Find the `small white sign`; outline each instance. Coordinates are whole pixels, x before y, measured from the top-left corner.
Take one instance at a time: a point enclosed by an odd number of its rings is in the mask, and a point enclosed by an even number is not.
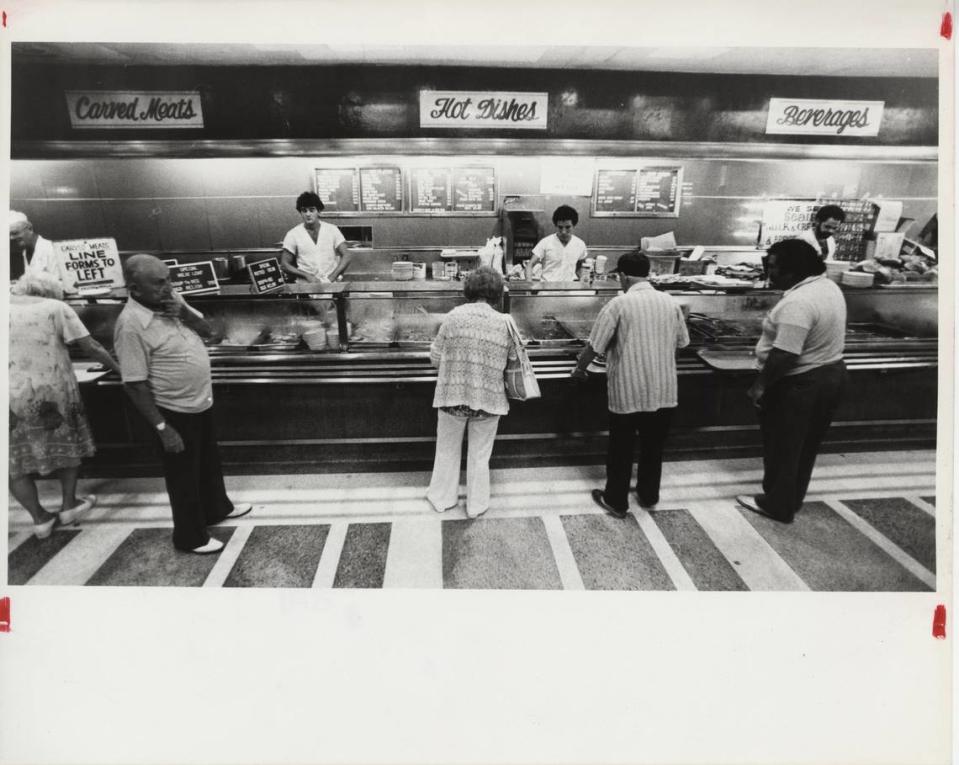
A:
[[[200,128],[204,126],[200,94],[196,92],[166,91],[66,91],[65,95],[71,126],[76,129],[141,129]]]
[[[874,136],[878,135],[884,107],[884,101],[862,101],[770,98],[766,134],[793,135]]]
[[[544,157],[540,163],[540,193],[559,196],[592,196],[592,191],[594,168],[594,162],[590,159],[585,160],[556,157]]]
[[[534,93],[471,91],[442,91],[422,90],[420,94],[420,126],[439,128],[472,128],[546,130],[547,124],[548,93]]]
[[[59,241],[53,243],[60,273],[61,282],[66,293],[72,294],[92,289],[120,287],[124,285],[121,262],[115,240],[111,238]]]

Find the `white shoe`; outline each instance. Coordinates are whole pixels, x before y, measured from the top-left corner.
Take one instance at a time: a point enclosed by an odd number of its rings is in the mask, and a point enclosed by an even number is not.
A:
[[[251,512],[253,508],[252,504],[246,503],[248,504],[242,504],[234,505],[233,510],[222,520],[234,519],[245,516]]]
[[[213,537],[210,537],[209,541],[205,544],[191,550],[192,553],[199,554],[208,554],[217,553],[223,550],[225,546],[223,542]]]
[[[34,534],[37,539],[45,539],[51,536],[53,528],[57,520],[57,515],[55,515],[48,521],[41,524],[34,524],[33,526]]]
[[[466,515],[470,519],[474,519],[478,518],[483,515],[487,512],[489,508],[488,507],[483,510],[479,512],[474,514],[467,511]]]
[[[58,516],[62,525],[68,525],[77,521],[80,515],[84,514],[95,506],[97,502],[97,496],[92,494],[84,497],[80,504],[72,508],[59,511]]]

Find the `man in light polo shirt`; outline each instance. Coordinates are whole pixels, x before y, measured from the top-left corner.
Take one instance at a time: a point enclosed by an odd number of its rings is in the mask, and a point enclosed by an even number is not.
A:
[[[758,409],[763,441],[763,494],[738,496],[737,500],[744,508],[784,523],[791,523],[804,500],[820,444],[832,421],[846,382],[846,371],[843,358],[846,323],[846,306],[844,296],[838,286],[824,275],[825,267],[817,252],[805,240],[793,239],[775,243],[768,249],[767,268],[771,286],[786,291],[764,320],[761,337],[755,349],[760,372],[747,394]]]
[[[281,258],[282,268],[301,282],[312,282],[327,283],[336,281],[348,268],[351,256],[343,235],[337,226],[320,221],[319,216],[325,205],[314,192],[304,192],[297,197],[296,208],[304,222],[290,230],[283,239]]]
[[[156,431],[161,444],[164,474],[173,516],[173,542],[176,549],[201,554],[221,552],[225,544],[209,534],[207,526],[250,513],[252,505],[234,505],[226,494],[214,428],[212,409],[213,400],[209,357],[201,337],[209,336],[211,329],[201,314],[190,307],[171,287],[168,268],[161,260],[149,255],[133,255],[124,264],[124,273],[130,296],[115,324],[114,347],[119,361],[124,388],[134,405]]]
[[[542,262],[542,281],[565,282],[573,281],[578,278],[580,267],[588,255],[586,244],[583,240],[573,234],[573,229],[578,223],[578,212],[569,205],[562,205],[554,211],[552,219],[556,229],[555,233],[540,240],[533,249],[529,264],[530,270],[538,263]]]
[[[663,451],[671,420],[678,403],[678,383],[675,352],[689,344],[689,336],[680,303],[668,293],[656,291],[647,279],[650,265],[647,257],[638,250],[622,255],[614,272],[619,274],[624,293],[607,303],[599,313],[588,342],[571,374],[574,379],[585,379],[587,367],[599,353],[607,354],[609,433],[606,488],[592,490],[592,498],[607,513],[617,518],[625,518],[629,509],[628,495],[637,436],[639,441],[636,491],[640,507],[653,511],[659,501]]]

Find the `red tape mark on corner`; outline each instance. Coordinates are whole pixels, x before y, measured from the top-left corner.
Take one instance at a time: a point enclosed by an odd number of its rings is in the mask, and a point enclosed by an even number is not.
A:
[[[951,39],[953,31],[953,21],[951,12],[948,11],[943,14],[940,30],[940,34],[944,39],[949,40]]]
[[[947,616],[946,607],[940,604],[935,608],[932,633],[934,638],[941,639],[946,639],[946,620]]]
[[[9,597],[0,598],[0,632],[10,632],[10,601]]]

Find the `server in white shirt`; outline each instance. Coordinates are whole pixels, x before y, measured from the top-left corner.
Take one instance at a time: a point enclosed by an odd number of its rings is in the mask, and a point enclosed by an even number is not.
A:
[[[839,230],[846,217],[844,210],[839,205],[826,205],[816,210],[813,227],[803,232],[798,238],[806,242],[815,248],[821,259],[826,260],[834,260],[836,249],[836,241],[834,236]]]
[[[573,229],[578,223],[578,212],[569,205],[562,205],[553,212],[552,220],[556,228],[556,233],[542,239],[533,248],[530,263],[530,270],[538,263],[542,262],[542,277],[543,281],[565,282],[577,280],[580,266],[588,254],[585,242],[573,234]]]
[[[314,192],[304,192],[297,197],[296,208],[303,219],[303,223],[290,230],[283,240],[281,257],[283,270],[295,276],[298,282],[315,282],[326,283],[336,281],[348,268],[351,256],[339,227],[320,221],[319,216],[325,205]]]
[[[593,500],[609,514],[618,518],[625,518],[629,507],[628,496],[637,437],[639,442],[636,490],[640,506],[651,511],[659,501],[663,452],[672,417],[678,404],[677,349],[689,345],[689,336],[680,303],[668,293],[656,291],[647,279],[650,265],[645,253],[634,251],[622,255],[614,272],[618,272],[624,292],[605,305],[598,316],[586,347],[581,354],[571,377],[585,380],[587,367],[600,352],[607,354],[609,427],[606,486],[592,491]]]
[[[60,281],[59,268],[52,242],[39,235],[34,229],[32,224],[24,213],[10,210],[9,217],[10,256],[10,274],[11,284],[28,271],[35,274],[46,273]]]

